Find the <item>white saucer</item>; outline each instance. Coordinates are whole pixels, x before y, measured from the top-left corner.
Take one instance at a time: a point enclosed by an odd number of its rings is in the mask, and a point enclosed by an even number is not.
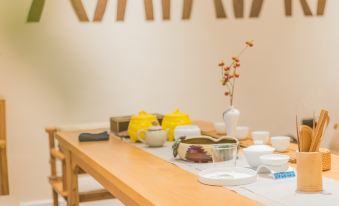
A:
[[[260,165],[257,169],[257,173],[260,174],[268,173],[285,172],[291,170],[290,166],[288,164],[284,164],[284,165],[275,166],[269,165]]]
[[[212,168],[204,170],[199,173],[199,181],[204,184],[218,186],[232,186],[248,184],[255,182],[257,178],[257,172],[251,169],[238,167],[233,167],[227,168],[223,167],[219,167],[217,168]]]

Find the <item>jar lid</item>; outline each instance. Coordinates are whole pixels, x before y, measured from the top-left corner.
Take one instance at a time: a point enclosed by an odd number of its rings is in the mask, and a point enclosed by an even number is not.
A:
[[[157,118],[153,115],[148,113],[143,110],[141,111],[140,111],[138,115],[136,115],[132,116],[132,118],[130,119],[135,120],[147,120]]]
[[[157,121],[153,121],[155,122],[152,122],[152,127],[151,125],[148,129],[148,131],[158,131],[162,130],[162,128]]]
[[[167,117],[173,118],[177,118],[188,117],[188,114],[181,112],[180,109],[177,108],[173,113],[166,114]]]
[[[274,148],[267,145],[252,145],[248,147],[243,150],[249,151],[256,152],[274,151]]]

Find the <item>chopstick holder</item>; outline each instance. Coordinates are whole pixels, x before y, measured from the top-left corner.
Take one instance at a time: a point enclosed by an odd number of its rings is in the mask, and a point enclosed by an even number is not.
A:
[[[304,192],[320,192],[323,190],[322,181],[322,153],[320,152],[298,152],[296,153],[297,165],[297,191]]]

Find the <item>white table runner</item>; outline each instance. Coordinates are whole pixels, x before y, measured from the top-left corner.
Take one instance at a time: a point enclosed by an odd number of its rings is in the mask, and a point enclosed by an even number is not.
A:
[[[227,188],[236,192],[249,198],[270,206],[300,206],[304,205],[309,206],[337,206],[339,203],[339,182],[325,177],[323,177],[323,185],[324,191],[321,193],[300,193],[296,192],[296,178],[291,178],[279,180],[275,180],[265,175],[259,175],[256,183],[241,186],[227,187]],[[171,147],[173,143],[167,141],[164,147],[156,148],[150,148],[143,144],[130,143],[132,144],[179,167],[196,175],[203,169],[214,167],[213,163],[193,163],[173,158],[172,149]],[[237,162],[237,166],[244,167],[249,167],[243,155],[240,152]]]

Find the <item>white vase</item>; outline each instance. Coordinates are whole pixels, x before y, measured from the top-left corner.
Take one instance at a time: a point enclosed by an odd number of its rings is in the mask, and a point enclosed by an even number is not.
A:
[[[223,115],[224,120],[225,124],[226,130],[227,135],[230,136],[235,137],[236,129],[238,122],[240,114],[240,111],[232,106],[224,112]]]

